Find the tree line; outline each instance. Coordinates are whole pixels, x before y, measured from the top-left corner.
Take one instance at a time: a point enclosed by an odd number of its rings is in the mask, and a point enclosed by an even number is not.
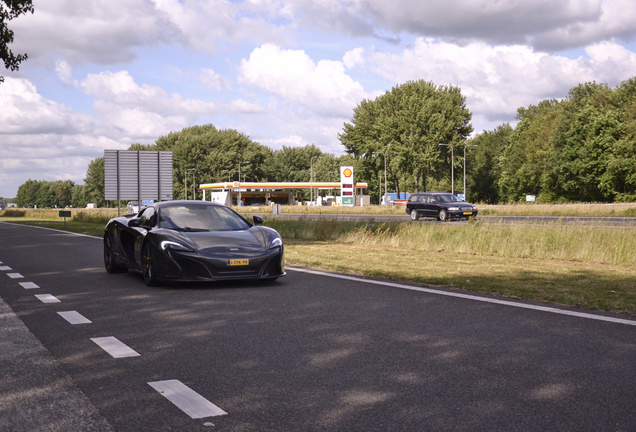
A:
[[[339,156],[323,152],[314,145],[273,150],[232,129],[218,129],[213,125],[194,126],[160,137],[153,145],[132,144],[128,150],[173,151],[174,199],[201,196],[196,189],[185,192],[186,170],[190,173],[188,185],[237,180],[240,162],[241,181],[309,181],[312,174],[314,181],[339,181],[339,166],[354,165],[356,181],[366,181],[369,186],[365,193],[371,195],[371,202],[378,203],[381,192],[414,192],[432,190],[450,190],[453,182],[457,192],[463,192],[464,168],[466,173],[466,197],[469,202],[504,203],[524,200],[526,195],[535,195],[540,202],[584,201],[589,202],[636,201],[636,78],[631,78],[612,90],[605,84],[586,83],[573,88],[564,100],[545,100],[536,105],[518,109],[516,127],[505,124],[471,138],[471,115],[459,88],[452,86],[438,86],[422,80],[405,83],[372,100],[363,100],[354,110],[352,120],[345,124],[338,137],[347,153]],[[104,199],[104,158],[100,157],[90,162],[84,185],[75,185],[71,182],[39,182],[30,180],[19,188],[18,206],[61,207],[68,205],[83,207],[91,201],[102,207],[107,205]]]
[[[190,170],[187,181],[189,199],[196,195],[199,200],[202,194],[194,185],[239,180],[238,164],[241,163],[241,181],[271,181],[275,182],[294,181],[310,181],[312,172],[314,181],[324,181],[339,182],[341,165],[354,165],[355,157],[348,155],[338,156],[323,152],[313,144],[302,147],[287,147],[277,150],[273,150],[232,129],[222,130],[212,125],[197,125],[161,137],[153,144],[146,145],[137,143],[130,145],[128,150],[173,151],[173,199],[185,199],[186,170]],[[17,203],[18,207],[85,207],[87,203],[95,203],[98,207],[116,206],[115,202],[106,202],[104,198],[104,156],[90,161],[84,185],[76,185],[71,181],[62,182],[28,181],[18,189]],[[309,191],[300,191],[299,199],[309,199]]]
[[[631,78],[612,90],[605,84],[585,83],[571,89],[565,100],[545,100],[536,105],[518,109],[516,128],[506,124],[476,137],[468,142],[477,146],[469,163],[471,200],[489,203],[522,201],[525,195],[535,195],[542,202],[636,202],[636,78]]]
[[[586,83],[572,88],[564,100],[545,100],[536,105],[518,109],[515,127],[505,124],[471,138],[470,112],[466,109],[464,97],[456,86],[440,87],[425,81],[408,82],[373,100],[364,100],[355,108],[352,123],[345,123],[343,132],[339,137],[347,152],[354,155],[365,180],[369,182],[371,194],[377,193],[386,170],[390,192],[439,190],[450,191],[454,182],[456,192],[463,192],[464,169],[466,173],[466,197],[468,201],[494,204],[524,201],[527,195],[533,195],[541,202],[636,202],[636,78],[631,78],[612,90],[606,84]]]

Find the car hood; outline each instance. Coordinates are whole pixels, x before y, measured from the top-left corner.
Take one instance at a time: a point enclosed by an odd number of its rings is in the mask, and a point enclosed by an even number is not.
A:
[[[225,252],[229,250],[240,252],[256,251],[257,250],[261,251],[265,248],[264,239],[258,230],[248,229],[250,230],[238,231],[195,232],[182,233],[199,252],[205,255],[213,254],[221,251]]]
[[[473,208],[474,206],[475,205],[465,202],[461,201],[463,202],[443,203],[439,203],[438,206],[448,208],[452,207],[467,208]]]

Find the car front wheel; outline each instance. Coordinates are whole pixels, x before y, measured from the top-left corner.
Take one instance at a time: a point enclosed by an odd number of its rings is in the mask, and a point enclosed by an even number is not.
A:
[[[150,244],[146,243],[143,248],[142,258],[143,270],[143,277],[146,284],[151,287],[159,285],[156,276],[156,268],[155,261],[152,250]]]
[[[438,219],[443,222],[447,221],[448,219],[448,215],[446,210],[445,209],[441,209],[439,212]]]
[[[419,219],[419,215],[417,211],[418,210],[412,209],[410,213],[410,216],[411,220],[415,221]]]
[[[105,267],[107,272],[113,274],[120,273],[124,273],[128,271],[128,267],[117,263],[115,255],[113,249],[113,242],[109,234],[104,236],[103,244],[104,242],[104,261]]]

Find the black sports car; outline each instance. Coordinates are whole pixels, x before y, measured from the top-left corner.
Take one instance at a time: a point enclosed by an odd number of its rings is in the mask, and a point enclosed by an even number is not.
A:
[[[157,203],[145,208],[135,215],[123,216],[111,219],[106,226],[104,236],[104,263],[108,273],[123,273],[131,269],[141,272],[147,285],[154,286],[160,282],[179,281],[210,281],[243,279],[274,280],[284,275],[284,247],[280,235],[273,229],[261,225],[264,219],[253,216],[254,223],[250,223],[240,215],[224,205],[201,201],[168,201]]]
[[[413,221],[417,220],[421,217],[431,217],[436,218],[441,221],[464,218],[467,219],[476,217],[478,213],[477,207],[469,203],[463,201],[453,194],[445,192],[426,192],[424,193],[415,193],[410,195],[406,207],[406,211],[410,216]]]

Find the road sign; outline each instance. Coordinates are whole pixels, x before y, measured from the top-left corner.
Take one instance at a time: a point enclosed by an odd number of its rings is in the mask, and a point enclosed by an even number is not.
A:
[[[66,218],[69,217],[70,219],[71,215],[71,211],[63,210],[65,211],[59,211],[59,217],[64,217],[64,227],[66,230]]]

